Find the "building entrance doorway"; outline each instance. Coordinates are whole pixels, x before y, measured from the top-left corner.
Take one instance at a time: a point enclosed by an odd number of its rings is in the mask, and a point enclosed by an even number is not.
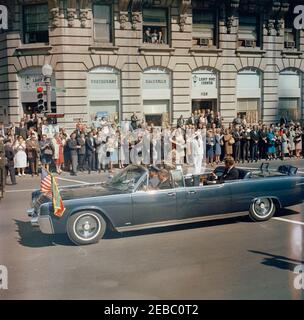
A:
[[[215,114],[217,111],[217,101],[216,99],[213,99],[209,100],[192,100],[192,112],[200,110],[209,110],[214,112]]]

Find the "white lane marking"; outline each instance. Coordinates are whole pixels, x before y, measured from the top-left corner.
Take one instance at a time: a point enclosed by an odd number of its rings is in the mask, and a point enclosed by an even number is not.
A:
[[[59,180],[71,182],[82,184],[86,185],[89,184],[90,184],[90,183],[82,181],[71,179],[64,178],[58,177],[57,177]]]
[[[285,222],[291,223],[293,224],[304,225],[304,222],[297,221],[283,218],[277,217],[273,218],[272,219]]]
[[[5,193],[11,193],[24,192],[28,192],[38,190],[36,189],[24,189],[20,190],[6,190]]]

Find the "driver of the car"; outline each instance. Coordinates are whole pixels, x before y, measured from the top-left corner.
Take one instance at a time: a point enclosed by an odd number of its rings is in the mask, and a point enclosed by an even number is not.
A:
[[[170,180],[170,176],[169,172],[165,169],[161,169],[158,174],[158,175],[160,182],[158,186],[158,189],[171,189],[172,187]]]

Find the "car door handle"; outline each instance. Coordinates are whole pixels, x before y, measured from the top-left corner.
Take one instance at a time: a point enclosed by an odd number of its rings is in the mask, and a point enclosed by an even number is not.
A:
[[[171,193],[166,194],[171,197],[175,197],[176,195],[176,193],[175,192],[171,192]]]
[[[195,191],[189,191],[188,194],[192,195],[198,193]]]

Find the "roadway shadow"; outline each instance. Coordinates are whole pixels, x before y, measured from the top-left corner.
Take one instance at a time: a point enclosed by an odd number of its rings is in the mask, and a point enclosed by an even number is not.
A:
[[[300,264],[304,264],[304,261],[300,260],[293,259],[286,257],[278,255],[276,255],[265,252],[253,250],[247,250],[250,252],[256,254],[264,255],[265,256],[262,261],[261,264],[272,267],[275,267],[280,269],[292,271],[293,272],[296,266]]]
[[[300,213],[301,212],[297,211],[287,208],[283,208],[279,210],[277,214],[275,214],[275,217],[282,217],[291,215],[300,214]]]
[[[58,245],[69,246],[74,246],[70,241],[66,235],[50,235],[44,234],[36,227],[32,227],[30,222],[26,222],[19,220],[14,220],[16,225],[16,231],[18,234],[17,240],[20,245],[27,247],[34,248],[49,247]]]

